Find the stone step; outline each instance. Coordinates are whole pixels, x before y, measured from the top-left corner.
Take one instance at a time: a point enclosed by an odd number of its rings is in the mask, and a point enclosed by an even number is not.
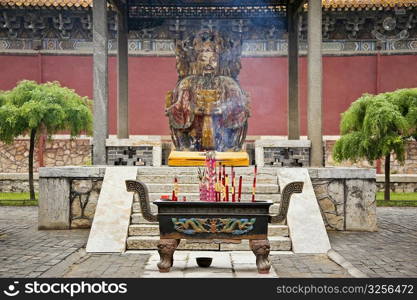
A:
[[[290,251],[292,248],[291,240],[289,237],[277,236],[268,236],[268,239],[270,243],[271,248],[269,249],[272,251]],[[221,244],[220,246],[220,250],[223,251],[246,251],[250,250],[249,244],[249,240],[243,240],[242,243],[238,244],[234,244],[230,243],[226,244]]]
[[[159,225],[157,224],[131,224],[129,227],[128,235],[131,236],[159,236]],[[279,236],[289,236],[288,226],[286,225],[281,225],[269,224],[268,227],[268,236],[272,237]]]
[[[287,225],[269,224],[268,225],[268,237],[276,237],[280,236],[285,237],[289,237],[289,229]]]
[[[256,193],[255,199],[258,201],[272,201],[276,203],[280,201],[280,194],[276,193],[266,194],[260,194]],[[179,200],[183,201],[182,200],[183,196],[186,196],[187,201],[200,201],[199,194],[200,193],[184,193],[180,191]],[[166,195],[170,196],[171,198],[171,193],[161,192],[159,193],[150,193],[149,196],[150,201],[152,202],[156,200],[161,199],[161,196]],[[242,197],[241,201],[244,202],[250,202],[252,197],[252,193],[242,193],[241,197]],[[136,203],[139,200],[135,199]],[[229,193],[229,197],[231,197],[230,195]]]
[[[147,184],[145,183],[148,189],[149,193],[172,193],[173,185],[172,183],[160,184]],[[257,184],[256,189],[256,194],[273,194],[279,193],[279,189],[277,184]],[[199,193],[199,188],[198,184],[184,184],[178,183],[179,194],[188,193]],[[252,184],[242,184],[242,193],[252,193]]]
[[[211,242],[197,242],[189,243],[185,240],[181,240],[180,244],[177,249],[180,250],[231,250],[246,251],[250,250],[249,244],[248,240],[242,240],[242,244],[234,244],[230,243],[224,244],[225,243],[219,244]],[[156,250],[159,239],[159,236],[132,236],[128,237],[126,245],[126,250]],[[271,251],[291,251],[291,241],[289,237],[277,236],[279,237],[268,237],[271,247]]]
[[[138,177],[145,175],[170,175],[175,176],[190,175],[194,175],[198,174],[198,167],[168,167],[170,166],[154,167],[144,166],[142,167],[138,167]],[[242,175],[243,176],[253,176],[254,166],[248,167],[235,167],[234,170],[238,176]],[[258,167],[257,174],[260,176],[267,175],[271,175],[276,176],[277,172],[277,167]],[[231,172],[231,168],[227,166],[226,171],[229,175]]]
[[[128,232],[128,236],[159,236],[159,225],[157,224],[130,224]]]
[[[193,175],[179,175],[179,176],[171,174],[150,174],[138,175],[137,179],[147,184],[155,184],[159,183],[162,184],[173,183],[176,176],[180,184],[198,184],[199,182],[198,178],[197,173]],[[257,184],[277,184],[278,180],[275,175],[263,174],[257,174]],[[253,175],[248,176],[244,176],[242,179],[243,184],[252,184],[253,180]],[[238,185],[239,176],[237,176],[235,180]],[[230,175],[230,171],[228,174]]]
[[[132,208],[131,223],[135,223],[133,221],[134,216],[132,215],[139,213],[141,213],[140,204],[139,202],[134,202]],[[277,214],[279,210],[279,203],[274,203],[274,204],[270,206],[270,208],[269,212],[272,214]],[[158,209],[156,205],[152,203],[150,205],[152,214],[156,214],[158,211]],[[188,197],[187,198],[188,200]]]

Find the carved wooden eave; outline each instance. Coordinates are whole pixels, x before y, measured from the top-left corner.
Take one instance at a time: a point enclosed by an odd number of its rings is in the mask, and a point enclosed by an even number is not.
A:
[[[132,5],[154,7],[207,7],[209,6],[226,7],[277,6],[285,6],[290,2],[298,0],[126,0]],[[324,10],[375,10],[417,7],[417,1],[413,0],[322,0],[322,5]],[[91,8],[94,0],[0,0],[0,6],[6,7],[25,8],[67,8],[71,9],[84,8]]]
[[[284,55],[287,50],[286,9],[285,5],[275,9],[256,6],[234,7],[226,7],[177,6],[164,6],[163,12],[159,9],[161,1],[152,1],[153,6],[148,6],[149,10],[140,13],[149,17],[130,17],[129,51],[146,55],[158,54],[173,55],[173,41],[184,33],[206,28],[218,28],[241,35],[244,45],[243,55]],[[389,51],[417,51],[417,1],[360,0],[323,0],[323,48],[331,52],[353,52],[374,51],[378,48]],[[92,32],[91,0],[39,0],[35,1],[11,0],[0,0],[0,50],[11,51],[15,49],[36,49],[38,44],[42,43],[41,49],[80,51],[90,51]],[[304,43],[307,35],[307,19],[306,6],[302,0],[291,0],[291,5],[300,5],[301,11],[299,28],[301,52],[305,49]],[[113,0],[108,2],[112,9],[108,15],[109,39],[114,40],[116,36],[116,24],[115,3],[121,0]],[[138,2],[129,1],[132,10],[135,4],[146,5],[145,1],[136,0]],[[109,49],[114,49],[115,42],[110,42]],[[183,17],[179,18],[177,14],[180,9]],[[154,11],[159,17],[151,16]],[[238,1],[242,3],[255,3],[253,2]],[[189,5],[190,1],[181,1]],[[396,5],[387,5],[388,1]]]

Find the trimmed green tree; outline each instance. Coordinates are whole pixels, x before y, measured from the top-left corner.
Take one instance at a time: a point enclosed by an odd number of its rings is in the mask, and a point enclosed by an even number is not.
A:
[[[39,136],[45,134],[49,137],[57,132],[66,130],[70,132],[71,138],[77,136],[83,132],[90,135],[92,128],[92,115],[90,107],[91,100],[86,97],[82,97],[75,93],[75,91],[62,86],[57,82],[48,82],[44,84],[38,84],[33,81],[24,80],[18,83],[16,87],[9,91],[5,91],[0,94],[0,140],[6,143],[12,143],[16,137],[28,134],[30,138],[29,153],[29,177],[30,199],[35,200],[33,177],[33,163],[35,144]]]
[[[385,183],[384,200],[390,200],[390,163],[391,155],[395,154],[396,159],[402,164],[404,163],[406,145],[409,140],[413,139],[417,140],[417,88],[411,89],[401,89],[393,92],[383,93],[376,95],[365,94],[354,102],[351,105],[347,111],[343,113],[340,125],[341,137],[336,143],[333,150],[333,154],[335,161],[340,162],[344,160],[348,160],[355,162],[361,159],[365,159],[372,165],[375,160],[385,158]]]

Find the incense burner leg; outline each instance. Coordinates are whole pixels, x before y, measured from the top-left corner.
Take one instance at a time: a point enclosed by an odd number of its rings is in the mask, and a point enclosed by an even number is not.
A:
[[[258,273],[263,274],[268,274],[271,267],[271,265],[268,256],[270,252],[270,244],[268,239],[264,239],[266,240],[251,240],[250,239],[249,244],[252,250],[256,257],[256,262],[258,270]]]
[[[158,252],[160,256],[160,260],[157,265],[159,270],[159,272],[169,272],[173,264],[173,255],[180,241],[181,240],[171,239],[160,239],[157,246],[158,248]]]

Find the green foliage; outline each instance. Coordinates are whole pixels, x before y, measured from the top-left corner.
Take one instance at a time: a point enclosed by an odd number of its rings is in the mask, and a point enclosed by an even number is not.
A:
[[[43,84],[37,84],[36,82],[23,80],[13,89],[0,94],[0,140],[10,143],[17,136],[24,134],[33,129],[38,130],[40,129],[50,135],[62,130],[69,130],[72,136],[77,136],[83,131],[90,135],[92,127],[92,114],[90,108],[90,100],[86,97],[81,97],[72,90],[62,86],[57,82],[50,82]]]
[[[382,192],[377,192],[376,197],[376,203],[378,207],[417,207],[417,193],[415,192],[411,193],[391,192],[390,195],[390,201],[384,200],[384,193]]]
[[[28,192],[19,193],[17,192],[0,192],[0,200],[29,200],[30,196]],[[36,194],[36,198],[38,198],[38,194]]]
[[[393,152],[401,163],[404,161],[404,157],[406,141],[410,138],[417,139],[417,88],[411,89],[402,89],[392,92],[375,95],[365,94],[354,102],[346,112],[342,114],[342,118],[340,126],[341,130],[341,137],[336,143],[333,150],[334,159],[338,162],[346,160],[356,161],[360,159],[367,159],[370,163]]]
[[[394,201],[416,201],[417,203],[417,192],[391,192],[391,200]],[[376,195],[376,200],[383,200],[384,198],[384,192],[377,192]]]

